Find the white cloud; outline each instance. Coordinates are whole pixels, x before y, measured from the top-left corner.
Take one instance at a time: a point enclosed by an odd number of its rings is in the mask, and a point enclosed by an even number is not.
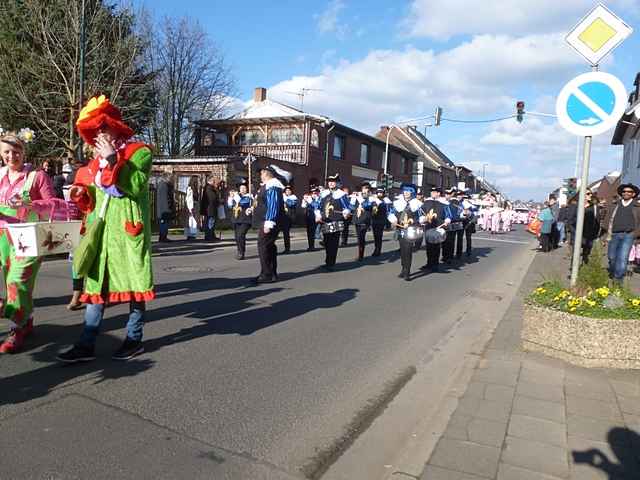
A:
[[[593,0],[485,0],[474,9],[468,0],[413,0],[403,25],[410,36],[431,38],[445,40],[455,35],[500,34],[525,35],[534,33],[567,32],[596,4]],[[606,4],[616,13],[623,17],[634,16],[640,7],[640,0],[611,0]]]
[[[329,33],[335,33],[340,38],[344,36],[349,28],[344,24],[340,23],[340,13],[344,10],[345,5],[343,0],[331,0],[323,12],[314,16],[317,21],[317,27],[319,32],[324,34]]]
[[[492,176],[498,176],[502,177],[510,175],[513,173],[513,169],[512,165],[504,163],[495,163],[490,161],[474,160],[467,160],[463,164],[481,176],[483,171],[483,165],[485,174],[487,177]]]
[[[581,60],[565,46],[561,35],[533,35],[522,38],[482,35],[443,52],[408,48],[402,51],[388,50],[374,50],[360,60],[352,62],[340,60],[325,68],[320,75],[294,77],[271,87],[272,98],[285,98],[283,91],[297,91],[304,87],[322,89],[305,99],[306,111],[327,114],[358,128],[374,129],[382,123],[422,115],[426,112],[432,112],[436,105],[444,107],[446,114],[484,116],[493,111],[510,112],[514,109],[516,90],[524,83],[554,88],[581,66]]]

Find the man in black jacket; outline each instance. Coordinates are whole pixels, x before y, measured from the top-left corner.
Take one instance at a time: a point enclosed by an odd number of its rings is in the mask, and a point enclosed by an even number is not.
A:
[[[207,178],[207,183],[204,188],[200,206],[200,213],[203,217],[204,231],[204,241],[211,241],[215,239],[214,232],[215,224],[217,216],[217,212],[220,200],[215,184],[215,177],[212,175]]]

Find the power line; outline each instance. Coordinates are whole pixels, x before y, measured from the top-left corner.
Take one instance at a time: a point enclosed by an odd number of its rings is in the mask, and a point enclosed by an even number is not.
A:
[[[513,114],[508,116],[498,118],[482,120],[468,120],[454,119],[442,117],[441,121],[445,121],[455,123],[490,123],[502,121],[514,118],[518,115]]]

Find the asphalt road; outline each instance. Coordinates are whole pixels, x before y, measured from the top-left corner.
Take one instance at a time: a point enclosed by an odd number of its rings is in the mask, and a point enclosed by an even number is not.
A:
[[[110,355],[124,334],[126,306],[109,308],[97,351],[100,359],[88,365],[60,366],[53,361],[56,353],[77,338],[83,313],[64,309],[71,286],[67,261],[45,262],[37,286],[36,334],[23,354],[0,357],[0,479],[143,478],[302,478],[340,449],[342,442],[352,434],[354,424],[394,379],[412,365],[415,355],[424,355],[449,331],[456,320],[448,311],[462,295],[494,291],[502,280],[503,270],[531,254],[533,240],[521,230],[500,236],[476,235],[474,255],[437,274],[417,275],[411,283],[397,278],[400,268],[396,242],[387,237],[381,258],[355,262],[355,246],[340,249],[336,271],[328,274],[320,269],[324,252],[307,253],[300,233],[294,241],[294,253],[279,258],[280,282],[256,287],[249,282],[259,271],[253,243],[248,247],[249,259],[236,262],[233,248],[196,242],[178,242],[155,248],[154,265],[158,299],[149,304],[145,336],[147,353],[126,364],[111,362]],[[414,255],[414,272],[425,262],[424,250]]]

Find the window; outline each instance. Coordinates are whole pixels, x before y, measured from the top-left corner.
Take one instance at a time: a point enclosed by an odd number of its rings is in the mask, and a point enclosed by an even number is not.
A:
[[[313,129],[311,132],[311,141],[310,139],[311,145],[312,147],[319,148],[319,134],[317,129]]]
[[[360,164],[367,165],[369,164],[369,145],[364,143],[361,144],[360,155]]]
[[[405,175],[413,173],[411,171],[412,162],[410,160],[405,157],[401,157],[401,168],[400,170],[401,174],[405,174]]]
[[[338,136],[334,136],[333,154],[333,158],[341,160],[344,156],[344,145],[345,141],[344,137]]]
[[[269,133],[269,143],[280,144],[301,144],[303,140],[303,136],[302,131],[298,128],[272,128]]]
[[[211,146],[213,143],[213,134],[209,133],[205,133],[201,138],[201,145],[204,146]]]
[[[239,143],[242,145],[248,145],[265,144],[265,136],[262,130],[256,130],[246,130],[241,132],[239,139]]]
[[[215,133],[215,145],[227,145],[229,144],[229,140],[228,136],[226,132],[218,132],[220,133]]]

